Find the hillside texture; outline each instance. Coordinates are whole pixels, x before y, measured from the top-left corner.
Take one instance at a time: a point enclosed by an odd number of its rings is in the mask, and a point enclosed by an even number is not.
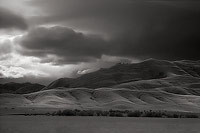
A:
[[[110,68],[105,69],[101,69],[95,72],[89,73],[75,79],[67,78],[62,78],[57,80],[42,88],[33,88],[34,92],[29,91],[32,89],[20,87],[20,89],[12,89],[16,94],[6,93],[0,94],[0,103],[1,107],[21,107],[42,108],[49,107],[47,108],[78,109],[97,109],[106,110],[110,109],[127,110],[156,110],[179,111],[200,112],[200,61],[173,61],[175,62],[151,59],[135,64],[118,64]]]

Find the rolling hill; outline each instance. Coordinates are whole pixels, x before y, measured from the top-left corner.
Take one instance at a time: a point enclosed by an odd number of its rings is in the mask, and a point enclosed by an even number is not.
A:
[[[1,108],[12,106],[23,108],[39,108],[72,109],[96,109],[105,110],[109,109],[128,110],[160,110],[188,112],[200,112],[200,61],[170,61],[150,59],[139,63],[129,64],[117,64],[111,68],[101,69],[95,72],[89,73],[77,78],[62,78],[54,81],[44,88],[37,91],[30,91],[25,88],[15,89],[14,92],[24,94],[0,94],[0,102]]]
[[[94,88],[105,87],[111,87],[118,84],[130,82],[135,81],[164,78],[172,76],[181,75],[196,77],[200,78],[200,62],[198,61],[177,61],[173,62],[162,60],[150,59],[139,63],[127,64],[122,64],[120,63],[110,68],[106,68],[98,70],[98,71],[86,74],[80,77],[74,79],[72,78],[62,78],[55,81],[48,85],[47,87],[43,88],[43,90],[46,90],[58,87],[75,88],[80,87],[91,88],[96,89]]]
[[[0,84],[0,93],[9,93],[18,94],[22,94],[34,92],[40,91],[40,90],[46,86],[38,84],[27,83],[29,82],[25,83],[19,83],[9,82],[11,83]]]

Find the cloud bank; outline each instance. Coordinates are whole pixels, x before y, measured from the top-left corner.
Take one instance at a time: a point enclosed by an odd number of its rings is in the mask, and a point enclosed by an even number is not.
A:
[[[0,7],[0,29],[10,29],[14,28],[17,29],[24,30],[28,28],[28,26],[25,19],[21,16],[17,14],[13,13],[13,12],[6,9]]]
[[[196,60],[200,59],[199,49],[200,39],[200,2],[196,0],[132,0],[45,0],[17,0],[2,0],[0,4],[4,8],[0,8],[0,64],[7,68],[14,67],[19,67],[23,68],[24,72],[21,77],[25,76],[28,80],[31,76],[28,72],[31,68],[40,72],[44,71],[50,78],[67,77],[75,77],[83,73],[96,70],[102,67],[108,67],[117,62],[132,62],[150,58],[154,58],[170,60],[180,60],[185,59]],[[23,64],[16,66],[15,62],[11,62],[11,54],[13,59],[18,60],[26,60]],[[8,65],[4,63],[10,62]],[[7,35],[10,37],[6,39]]]

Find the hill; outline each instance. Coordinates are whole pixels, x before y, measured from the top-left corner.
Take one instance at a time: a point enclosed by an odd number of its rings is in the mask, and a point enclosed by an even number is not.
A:
[[[0,84],[0,93],[9,93],[18,94],[22,94],[34,92],[40,91],[40,90],[46,86],[38,84],[27,83],[29,82],[25,83],[17,83],[9,82],[11,83]]]
[[[28,85],[20,86],[19,84],[13,85],[15,83],[11,83],[6,86],[16,86],[5,91],[9,92],[13,92],[16,94],[0,94],[0,104],[1,109],[9,107],[14,107],[26,109],[34,108],[34,110],[43,109],[64,109],[89,109],[106,110],[110,109],[125,110],[162,110],[171,111],[192,112],[196,112],[200,113],[200,61],[170,61],[150,59],[139,63],[129,64],[117,64],[111,68],[101,69],[95,72],[89,73],[77,78],[62,78],[54,81],[42,89],[43,86],[37,88],[29,89],[32,87],[25,87]]]
[[[200,65],[199,61],[177,61],[173,62],[162,60],[150,59],[139,63],[127,64],[117,64],[111,68],[101,69],[95,72],[89,73],[75,79],[66,78],[62,78],[57,80],[53,82],[42,90],[46,90],[58,87],[75,88],[80,87],[91,88],[96,89],[94,88],[105,87],[110,87],[123,83],[135,81],[164,78],[176,75],[182,75],[196,77],[200,78]]]
[[[185,88],[170,86],[172,87],[163,87],[147,89],[143,89],[137,90],[138,89],[120,88],[100,88],[96,89],[80,88],[58,88],[20,95],[18,94],[1,94],[0,96],[1,106],[4,107],[12,106],[13,107],[37,108],[42,108],[73,109],[84,109],[107,110],[111,109],[122,110],[165,110],[169,111],[192,112],[200,112],[200,92],[198,91],[194,93],[186,90],[190,88],[185,87]]]

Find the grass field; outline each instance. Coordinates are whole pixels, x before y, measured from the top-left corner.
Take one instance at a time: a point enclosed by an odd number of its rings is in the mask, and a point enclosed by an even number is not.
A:
[[[0,116],[0,133],[200,133],[200,119],[177,119],[169,118],[171,119],[165,118],[130,118],[108,117],[73,117],[53,116]]]

